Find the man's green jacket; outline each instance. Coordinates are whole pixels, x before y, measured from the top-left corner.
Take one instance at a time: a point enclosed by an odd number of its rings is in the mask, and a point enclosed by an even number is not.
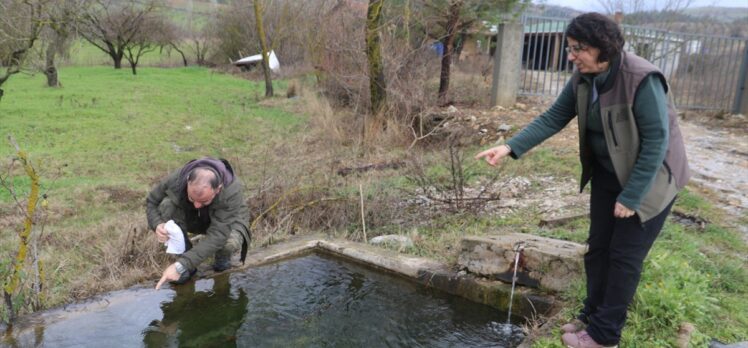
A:
[[[178,261],[189,270],[193,270],[205,259],[212,256],[225,245],[232,230],[240,232],[244,238],[242,250],[242,261],[246,253],[247,245],[250,240],[248,227],[249,221],[249,212],[243,194],[243,185],[239,179],[235,177],[228,185],[224,184],[222,189],[209,205],[198,210],[188,200],[186,190],[186,181],[180,178],[180,168],[172,173],[152,189],[146,200],[146,208],[148,223],[151,230],[155,230],[156,226],[169,220],[163,218],[159,209],[160,204],[167,196],[174,202],[179,202],[178,206],[184,210],[188,220],[201,219],[206,221],[204,213],[210,218],[206,230],[186,230],[185,232],[201,234],[206,236],[194,247],[179,256]],[[199,225],[186,220],[186,227]]]

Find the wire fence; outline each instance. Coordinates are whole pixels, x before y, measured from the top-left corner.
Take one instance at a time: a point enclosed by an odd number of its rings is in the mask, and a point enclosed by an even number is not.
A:
[[[732,110],[738,96],[740,80],[742,66],[748,58],[748,39],[722,36],[682,33],[628,25],[621,25],[626,42],[625,50],[636,54],[657,65],[670,84],[670,91],[678,108],[685,109],[720,110]],[[573,72],[573,65],[568,62],[565,50],[566,44],[565,29],[570,19],[524,15],[521,20],[524,28],[521,67],[520,95],[557,96]]]

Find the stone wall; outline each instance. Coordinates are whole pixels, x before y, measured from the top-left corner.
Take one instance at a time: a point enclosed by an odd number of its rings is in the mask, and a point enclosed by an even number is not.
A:
[[[555,291],[564,291],[576,279],[581,278],[583,274],[582,257],[587,247],[577,243],[519,233],[486,237],[466,237],[461,240],[460,251],[458,262],[459,267],[470,273],[492,279],[498,279],[511,284],[517,251],[521,249],[517,270],[517,283],[524,286],[538,287]]]

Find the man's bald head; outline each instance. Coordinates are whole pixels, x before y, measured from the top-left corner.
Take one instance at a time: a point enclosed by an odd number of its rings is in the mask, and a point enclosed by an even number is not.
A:
[[[216,171],[208,167],[198,167],[190,171],[187,180],[187,192],[188,200],[198,209],[204,206],[211,204],[216,195],[219,193],[222,187],[222,182],[221,178]]]

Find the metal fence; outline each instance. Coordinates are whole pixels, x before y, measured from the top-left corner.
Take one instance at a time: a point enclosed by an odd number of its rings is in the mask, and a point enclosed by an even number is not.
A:
[[[635,26],[623,25],[622,28],[626,42],[624,49],[648,60],[660,68],[670,85],[670,91],[679,109],[733,110],[739,89],[741,65],[748,59],[748,39],[720,36],[680,33]],[[566,38],[564,31],[570,19],[533,16],[526,15],[521,18],[524,29],[521,67],[520,94],[554,96],[558,95],[571,75],[573,67],[565,57]]]

